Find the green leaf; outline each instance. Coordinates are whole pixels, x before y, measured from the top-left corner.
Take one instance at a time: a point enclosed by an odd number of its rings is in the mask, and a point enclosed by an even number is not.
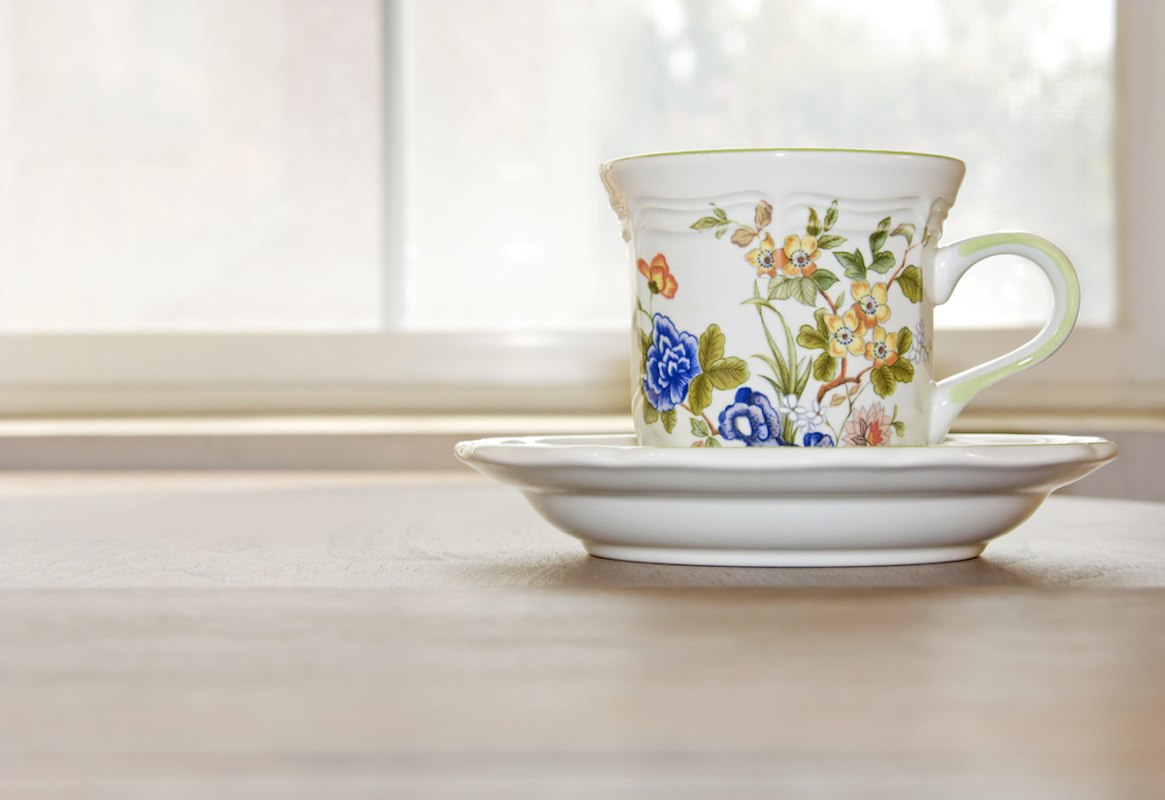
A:
[[[886,397],[894,393],[896,381],[893,371],[891,367],[885,366],[873,369],[870,373],[871,384],[878,395],[882,397]]]
[[[913,363],[909,359],[903,358],[899,358],[890,368],[894,378],[897,382],[904,383],[908,383],[912,382],[915,372]]]
[[[717,217],[705,217],[698,220],[690,226],[692,229],[699,230],[704,230],[725,224],[723,220]]]
[[[844,301],[845,295],[844,289],[837,297],[834,303],[834,308],[840,309]]]
[[[890,236],[898,236],[900,235],[907,239],[908,245],[912,245],[912,241],[915,234],[916,229],[914,225],[910,223],[901,223],[890,232]]]
[[[852,254],[844,251],[835,251],[834,254],[837,259],[845,269],[845,275],[853,280],[863,281],[866,277],[866,267],[863,255],[859,250],[855,250]]]
[[[895,433],[900,437],[904,437],[906,433],[906,426],[904,422],[900,421],[896,421],[891,424]]]
[[[802,359],[802,361],[798,368],[799,373],[792,393],[800,397],[804,392],[812,371],[810,359]]]
[[[825,352],[816,359],[814,363],[813,372],[814,378],[819,381],[829,381],[833,379],[837,372],[837,359],[827,352]]]
[[[780,381],[783,387],[789,387],[793,383],[785,361],[780,352],[762,316],[761,321],[766,340],[773,357],[773,361],[768,363],[774,363],[778,368],[775,373]]]
[[[818,247],[822,249],[832,249],[845,243],[847,239],[841,236],[828,234],[830,235],[824,235],[818,238],[817,243]]]
[[[781,385],[775,380],[765,375],[760,376],[771,385],[778,396],[783,396],[790,393],[785,387]]]
[[[753,305],[766,307],[772,310],[776,310],[769,302],[769,300],[763,297],[754,297],[741,302],[741,305],[751,304]]]
[[[895,266],[896,260],[893,254],[889,251],[883,251],[877,253],[873,261],[869,266],[869,268],[883,275]]]
[[[710,437],[705,440],[704,445],[706,447],[721,447],[720,442],[714,438]]]
[[[650,425],[655,423],[659,418],[659,412],[645,399],[643,406],[643,414],[645,423]]]
[[[835,274],[828,270],[822,269],[818,269],[812,273],[812,278],[815,282],[818,289],[823,292],[827,291],[833,284],[837,283],[839,279]]]
[[[913,339],[911,330],[907,327],[902,327],[898,333],[896,339],[896,349],[899,354],[904,356],[911,348]]]
[[[673,408],[661,413],[660,416],[666,432],[671,433],[675,428],[677,421],[677,413],[675,408]]]
[[[791,278],[789,283],[795,283],[794,295],[799,302],[809,306],[816,306],[817,294],[817,281],[812,277]]]
[[[921,271],[917,266],[911,265],[905,268],[897,277],[896,281],[906,297],[913,303],[917,303],[921,301],[923,294],[923,279]]]
[[[809,235],[816,236],[820,234],[822,230],[820,219],[816,210],[811,207],[809,209],[808,223],[806,230]]]
[[[728,226],[724,226],[717,229],[715,235],[717,239],[721,239],[726,234],[728,230]]]
[[[699,364],[706,372],[710,365],[723,358],[726,338],[717,324],[712,323],[699,338],[698,355]]]
[[[713,210],[716,217],[723,221],[727,221],[728,218],[726,213],[720,208],[714,204],[712,204]]]
[[[795,366],[797,354],[796,340],[792,330],[789,328],[782,315],[781,320],[784,329],[786,340],[786,346],[789,357],[789,363]]]
[[[820,308],[815,311],[814,317],[817,325],[817,329],[823,340],[828,340],[830,336],[830,332],[827,324],[825,318],[830,315],[830,311],[824,308]],[[841,304],[840,299],[836,306],[840,307]],[[844,293],[840,297],[844,297]]]
[[[709,431],[706,424],[702,418],[694,417],[690,419],[691,425],[692,434],[698,437],[709,437]]]
[[[793,292],[793,287],[790,279],[782,275],[777,275],[770,279],[768,290],[768,301],[789,299]]]
[[[746,364],[741,358],[729,357],[721,359],[708,367],[703,374],[706,375],[716,389],[725,390],[736,388],[748,380],[750,374]]]
[[[800,330],[796,342],[804,348],[825,350],[828,346],[828,334],[822,335],[820,331],[815,329],[808,325],[803,325]]]
[[[712,394],[712,387],[705,373],[700,373],[694,377],[689,385],[688,392],[688,399],[690,408],[694,414],[699,414],[711,404]]]
[[[824,217],[824,231],[830,231],[836,223],[838,218],[838,200],[835,199],[831,204]]]
[[[771,357],[758,354],[753,357],[763,360],[769,367],[772,371],[777,381],[781,381],[781,374],[787,375],[788,371],[782,360],[779,366]],[[782,395],[788,393],[784,386],[777,383],[774,383]],[[773,382],[771,378],[769,382]]]
[[[880,221],[875,232],[870,235],[869,240],[871,253],[878,254],[887,238],[891,223],[891,218],[887,217]]]

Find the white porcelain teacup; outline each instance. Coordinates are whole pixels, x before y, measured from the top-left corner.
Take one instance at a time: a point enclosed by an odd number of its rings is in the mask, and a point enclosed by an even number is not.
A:
[[[635,277],[633,411],[639,443],[655,447],[935,445],[945,437],[955,417],[977,391],[1047,358],[1066,340],[1076,320],[1080,293],[1073,268],[1063,253],[1044,239],[1020,232],[990,233],[939,248],[938,239],[967,167],[960,160],[912,153],[822,150],[741,150],[654,154],[616,159],[603,165],[600,172],[628,243]],[[963,273],[977,261],[1002,253],[1028,258],[1045,272],[1054,292],[1051,317],[1037,337],[1012,353],[936,383],[932,371],[932,308],[946,301]]]

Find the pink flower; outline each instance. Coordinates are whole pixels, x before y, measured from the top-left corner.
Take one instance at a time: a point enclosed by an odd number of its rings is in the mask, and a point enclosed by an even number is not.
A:
[[[881,446],[889,444],[891,421],[881,404],[875,404],[869,407],[855,410],[853,417],[845,423],[843,441],[846,445],[857,446]]]

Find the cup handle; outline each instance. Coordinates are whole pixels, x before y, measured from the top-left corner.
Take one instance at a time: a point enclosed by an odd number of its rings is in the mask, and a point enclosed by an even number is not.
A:
[[[971,266],[988,257],[1004,254],[1018,255],[1031,261],[1042,269],[1052,286],[1053,298],[1051,315],[1039,334],[1028,343],[1010,353],[940,381],[936,386],[932,401],[927,444],[938,444],[947,434],[955,418],[978,392],[1006,377],[1036,365],[1050,356],[1065,342],[1074,325],[1079,311],[1079,287],[1075,271],[1065,254],[1045,239],[1021,232],[1001,232],[971,237],[938,249],[934,263],[934,285],[932,296],[935,306],[944,303],[950,298],[956,284]]]

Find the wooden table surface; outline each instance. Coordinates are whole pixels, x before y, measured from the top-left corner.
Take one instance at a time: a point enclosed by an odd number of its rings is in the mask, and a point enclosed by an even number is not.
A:
[[[14,798],[732,797],[1007,798],[1160,798],[1165,788],[1165,505],[1054,497],[1028,522],[972,561],[932,566],[834,569],[748,569],[659,566],[599,560],[537,518],[517,493],[470,474],[7,474],[0,475],[0,798]]]

